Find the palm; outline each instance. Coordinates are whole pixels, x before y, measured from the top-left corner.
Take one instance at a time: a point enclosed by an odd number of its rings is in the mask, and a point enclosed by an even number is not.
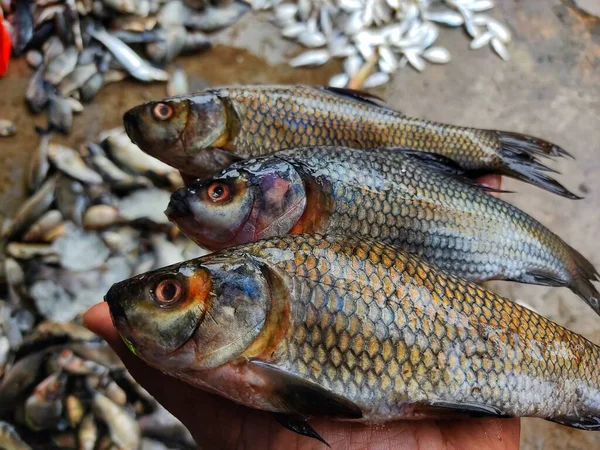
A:
[[[296,434],[283,428],[267,413],[246,408],[214,395],[202,391],[149,367],[130,353],[121,341],[111,321],[106,304],[98,304],[85,315],[86,326],[107,340],[120,356],[133,376],[162,404],[185,424],[199,443],[207,448],[266,449],[322,449],[327,447],[317,441]],[[309,422],[322,437],[335,449],[439,449],[484,450],[517,449],[519,445],[519,435],[520,427],[518,419],[488,419],[457,421],[398,421],[384,426],[370,427],[362,424],[316,419]]]

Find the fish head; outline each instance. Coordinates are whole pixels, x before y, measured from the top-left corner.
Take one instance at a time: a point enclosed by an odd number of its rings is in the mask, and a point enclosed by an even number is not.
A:
[[[227,139],[227,115],[225,106],[218,96],[207,93],[191,97],[172,97],[157,101],[153,101],[134,107],[125,113],[123,119],[126,132],[132,141],[147,153],[184,172],[189,173],[190,166],[198,165],[204,162],[201,154],[203,149],[222,146]]]
[[[214,368],[236,358],[254,341],[264,325],[270,299],[268,283],[262,269],[249,255],[230,253],[226,255],[217,254],[173,265],[140,275],[113,285],[105,297],[110,309],[112,320],[123,340],[131,351],[150,365],[159,369],[172,371],[199,370]]]
[[[215,250],[286,234],[290,231],[302,215],[306,206],[306,198],[304,186],[301,176],[291,164],[276,157],[266,157],[234,164],[216,177],[208,180],[199,180],[173,193],[166,214],[186,235],[205,248]]]

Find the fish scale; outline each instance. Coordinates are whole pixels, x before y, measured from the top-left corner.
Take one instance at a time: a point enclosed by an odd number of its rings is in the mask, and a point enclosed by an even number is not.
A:
[[[270,264],[282,274],[293,297],[291,325],[270,362],[285,370],[299,375],[357,403],[367,419],[402,416],[407,404],[427,404],[450,397],[453,402],[494,406],[506,415],[569,416],[581,411],[600,408],[599,372],[600,354],[598,349],[583,338],[522,307],[477,286],[441,273],[408,254],[395,251],[394,247],[328,237],[288,236],[248,246],[245,250]],[[308,259],[316,259],[313,269],[307,270]]]

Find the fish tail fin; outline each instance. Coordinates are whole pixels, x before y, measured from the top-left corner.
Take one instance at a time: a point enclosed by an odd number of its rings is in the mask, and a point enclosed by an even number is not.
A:
[[[568,285],[570,289],[588,303],[596,313],[600,315],[600,294],[592,282],[599,279],[597,271],[594,267],[585,257],[575,250],[570,248],[571,253],[574,264],[574,269],[571,271],[572,275]]]
[[[600,416],[589,415],[580,417],[576,416],[562,416],[553,418],[549,418],[546,420],[566,426],[588,431],[600,431]]]
[[[571,192],[552,177],[548,176],[547,172],[557,172],[541,163],[538,157],[543,157],[552,159],[560,157],[573,157],[564,149],[550,142],[530,136],[517,133],[493,130],[500,143],[500,155],[505,165],[497,171],[503,174],[524,181],[541,188],[570,199],[582,199],[577,195]]]

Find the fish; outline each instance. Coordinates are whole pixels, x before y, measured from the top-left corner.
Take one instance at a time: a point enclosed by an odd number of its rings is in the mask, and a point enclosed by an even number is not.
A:
[[[401,146],[448,157],[472,174],[495,173],[516,178],[568,198],[579,198],[547,174],[551,169],[541,163],[540,158],[554,159],[570,155],[562,148],[545,140],[517,133],[454,126],[408,117],[386,105],[378,99],[365,93],[340,88],[301,86],[251,86],[247,87],[220,87],[181,97],[174,97],[145,103],[128,110],[124,116],[125,129],[132,141],[145,151],[188,174],[203,177],[209,172],[215,173],[227,166],[220,166],[214,161],[205,161],[204,151],[208,148],[231,152],[241,158],[255,157],[293,147],[323,145],[368,148]]]
[[[59,170],[72,177],[84,183],[91,184],[97,184],[102,183],[103,180],[100,174],[99,174],[85,164],[85,162],[77,151],[59,144],[50,143],[48,147],[48,156],[50,160]]]
[[[66,397],[65,404],[66,409],[67,413],[67,417],[69,421],[69,424],[72,428],[76,429],[82,420],[85,409],[83,404],[81,400],[75,395],[71,394]]]
[[[90,31],[91,36],[103,44],[127,71],[127,72],[140,81],[167,81],[169,77],[168,73],[161,69],[154,67],[140,57],[128,46],[117,38],[111,35],[104,30],[101,29]]]
[[[598,273],[588,260],[540,223],[519,209],[493,196],[471,180],[460,175],[460,169],[450,161],[436,155],[401,149],[362,150],[339,147],[308,147],[278,152],[269,156],[237,162],[214,178],[196,181],[172,194],[166,215],[187,235],[201,246],[214,250],[283,234],[330,233],[351,236],[358,235],[393,243],[428,260],[445,270],[467,279],[478,282],[495,279],[568,287],[600,314],[600,294],[591,282],[598,279]]]
[[[33,37],[34,33],[33,14],[32,15],[33,3],[31,0],[24,0],[15,2],[14,9],[15,7],[14,13],[9,16],[8,20],[11,25],[11,32],[12,52],[17,58],[26,50],[29,43]]]
[[[35,222],[23,236],[23,241],[36,242],[49,242],[56,238],[58,233],[60,233],[59,228],[63,225],[64,219],[61,213],[57,210],[52,209],[46,212]]]
[[[52,176],[45,181],[36,193],[27,199],[18,210],[14,217],[12,224],[6,231],[6,236],[11,239],[18,238],[23,233],[43,214],[47,211],[54,200],[55,196],[54,192],[57,184],[57,176]]]
[[[77,64],[78,56],[78,50],[74,47],[69,47],[49,62],[46,68],[44,78],[46,81],[53,85],[57,85],[68,75],[73,72]]]
[[[297,431],[311,425],[303,420],[319,417],[377,423],[400,419],[490,417],[538,417],[583,430],[600,430],[600,347],[545,318],[482,287],[446,273],[396,246],[366,239],[331,235],[288,235],[232,248],[144,274],[112,285],[105,297],[114,324],[130,351],[150,365],[190,384],[252,408],[269,411]]]
[[[35,113],[40,113],[48,103],[49,99],[49,84],[43,80],[44,72],[44,67],[40,66],[34,73],[30,79],[25,94],[26,101],[30,109]]]
[[[52,133],[36,128],[36,131],[40,137],[40,142],[37,151],[32,156],[29,162],[28,169],[25,174],[26,180],[26,185],[31,192],[35,192],[43,182],[47,175],[50,167],[48,159],[48,147]]]
[[[135,419],[122,407],[116,404],[105,396],[96,392],[93,396],[92,403],[92,408],[95,414],[105,422],[108,428],[111,439],[119,448],[133,449],[138,448],[140,437],[140,430],[139,425]]]
[[[9,137],[15,135],[17,131],[17,129],[15,125],[12,121],[5,119],[0,119],[0,137]]]
[[[73,118],[73,110],[71,104],[66,98],[59,95],[51,94],[49,96],[49,109],[48,113],[49,119],[49,126],[54,129],[64,134],[68,134],[71,130]]]
[[[205,8],[200,12],[191,12],[184,17],[184,23],[186,27],[193,30],[206,31],[214,31],[231,25],[236,22],[249,11],[250,7],[248,4],[242,1],[234,1],[226,6],[220,7],[209,6]]]
[[[32,394],[25,403],[25,417],[28,427],[34,431],[40,431],[49,429],[54,427],[61,418],[63,410],[63,402],[68,378],[66,373],[53,373],[41,382],[35,389]]]
[[[31,447],[23,440],[14,427],[14,426],[9,423],[4,421],[0,421],[0,448],[3,448],[13,450],[31,450]]]
[[[80,450],[94,450],[98,437],[98,429],[96,423],[95,423],[93,414],[89,413],[84,416],[84,417],[79,428],[78,433],[78,437],[80,445]]]
[[[48,355],[47,351],[40,351],[26,356],[15,363],[4,376],[0,383],[0,413],[3,414],[9,411],[13,411],[17,403],[42,377],[42,368],[46,360]]]

